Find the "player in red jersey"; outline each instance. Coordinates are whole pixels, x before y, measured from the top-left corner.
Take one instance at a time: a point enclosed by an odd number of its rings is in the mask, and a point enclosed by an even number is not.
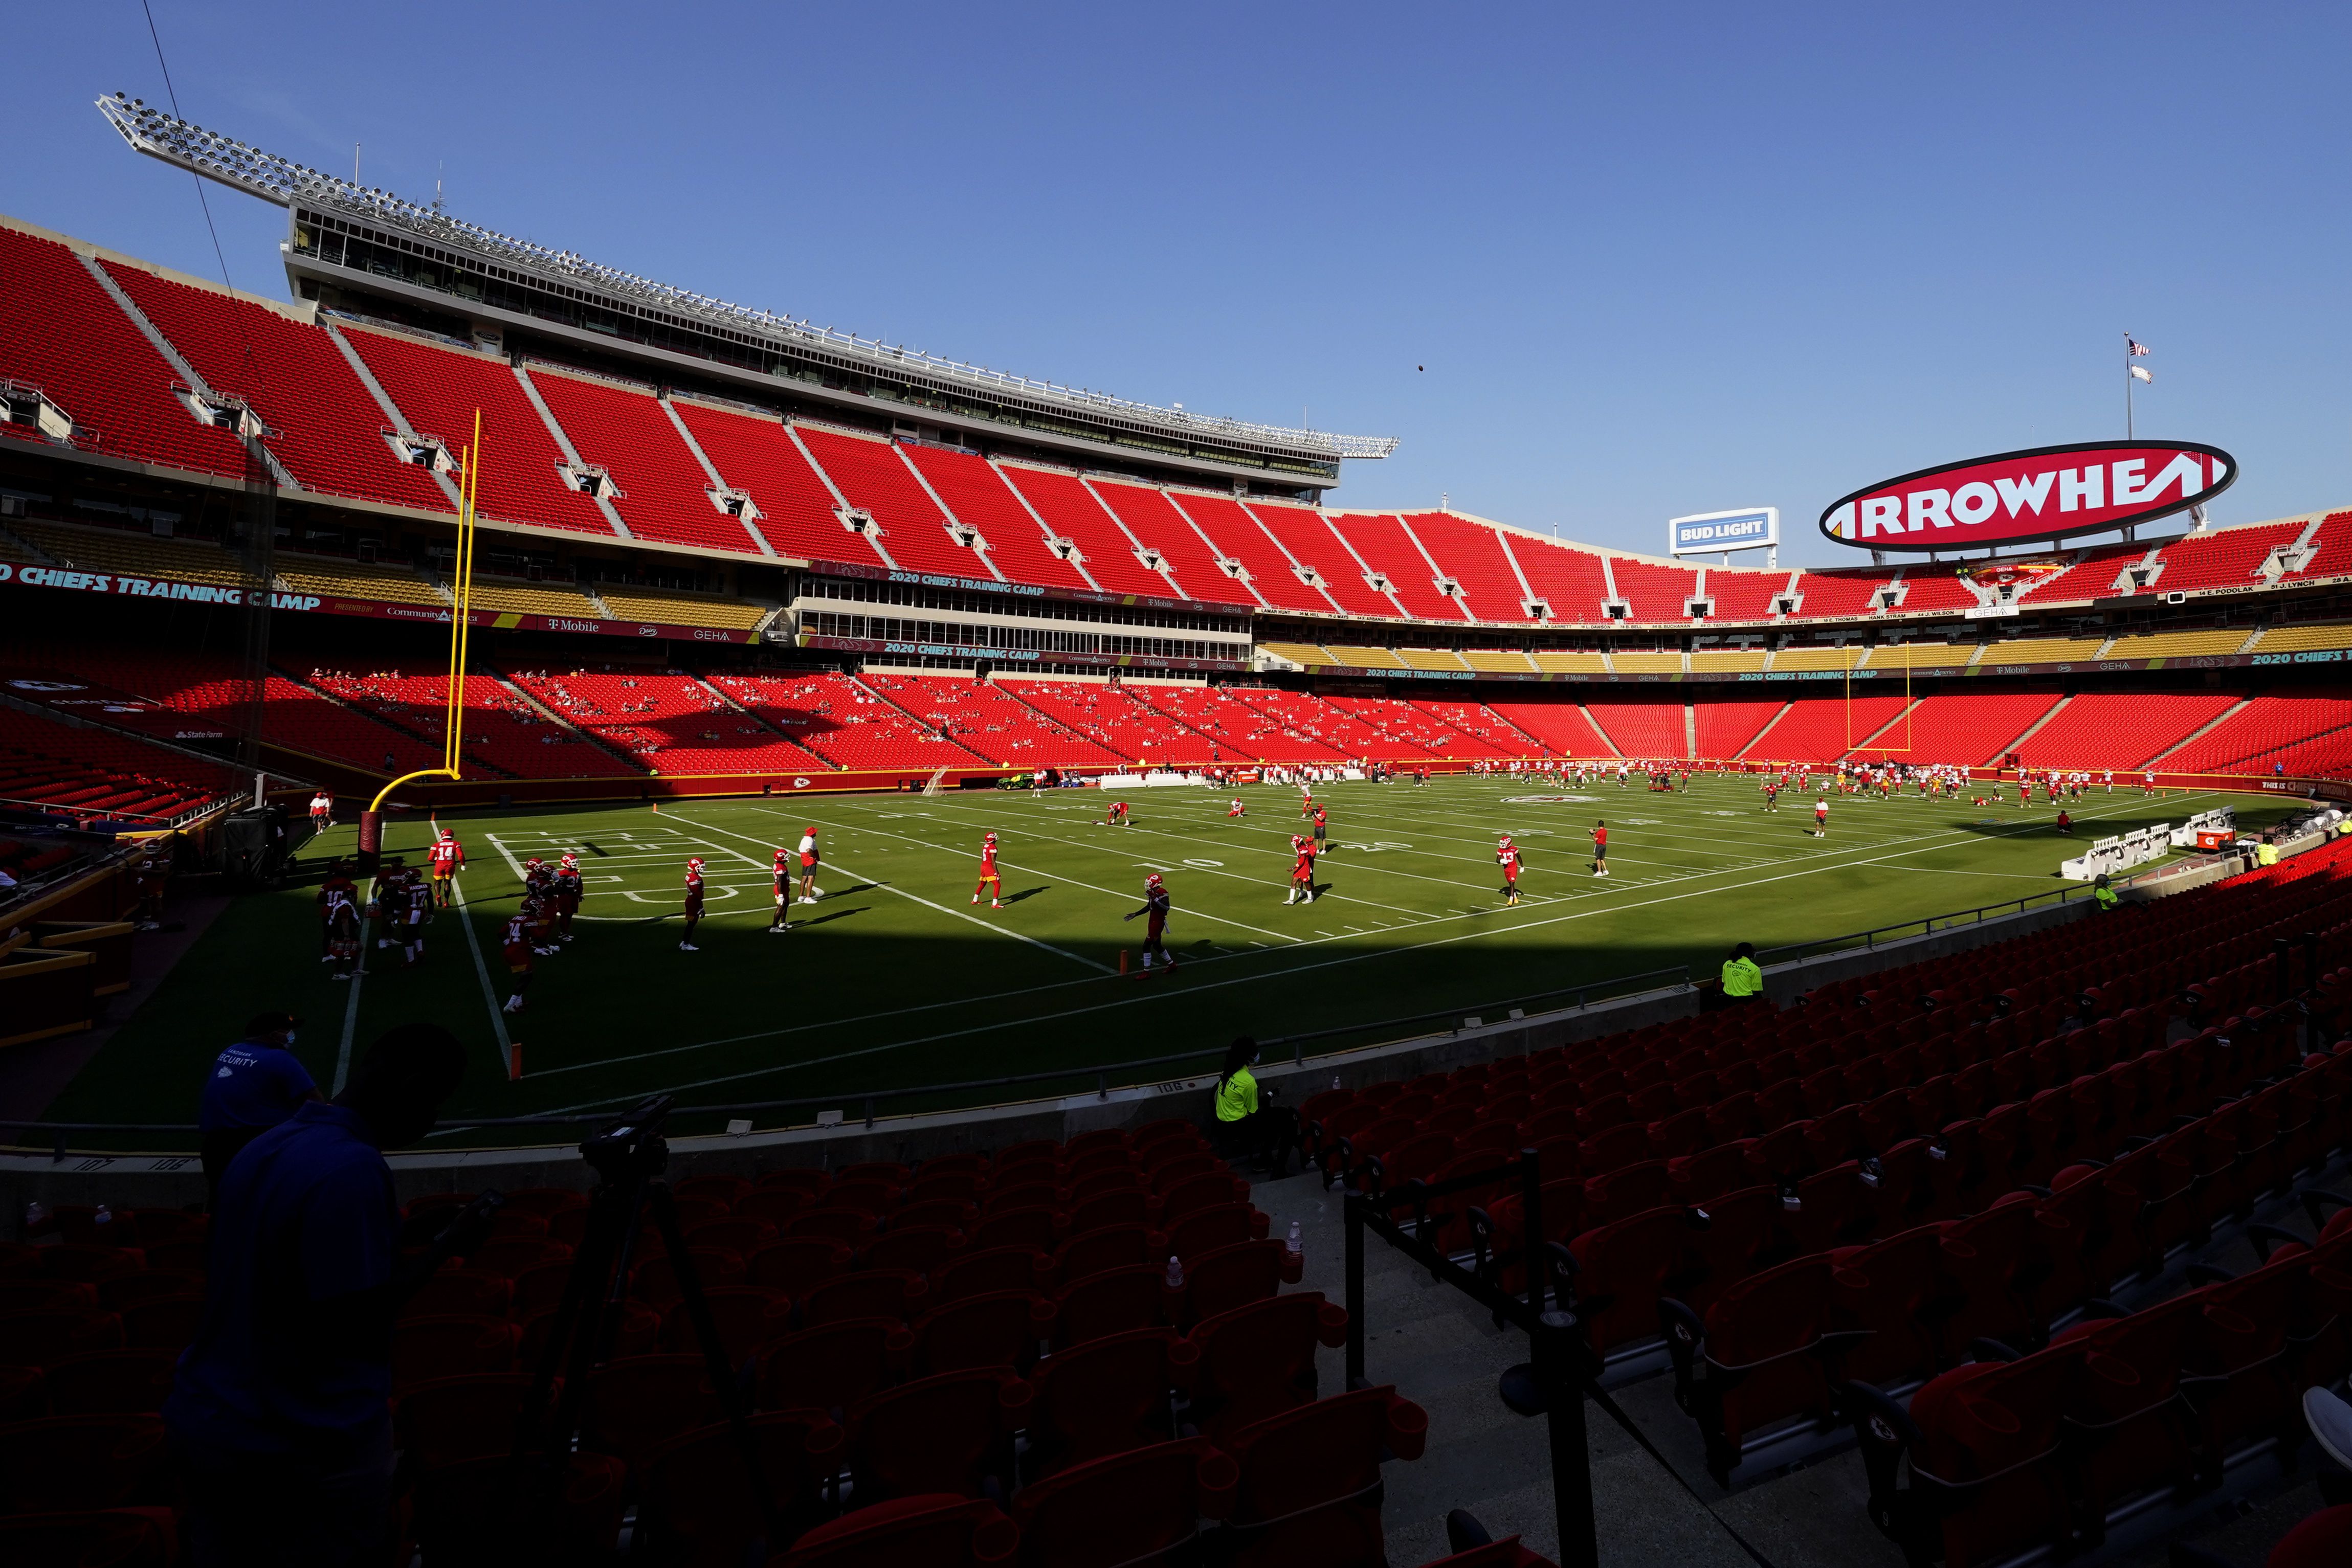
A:
[[[1507,905],[1517,905],[1519,901],[1518,877],[1522,863],[1521,853],[1514,845],[1510,837],[1507,834],[1499,841],[1496,858],[1502,868],[1505,881],[1502,891]]]
[[[401,904],[401,936],[407,967],[421,965],[424,946],[423,935],[434,906],[434,894],[414,872],[404,873]]]
[[[1311,813],[1313,851],[1318,856],[1327,852],[1328,818],[1324,808],[1318,804]]]
[[[1113,802],[1108,809],[1104,825],[1126,827],[1131,826],[1129,804],[1122,800]]]
[[[326,929],[330,960],[336,966],[335,979],[350,979],[356,967],[361,947],[361,934],[355,892],[346,878],[341,889],[329,891],[326,900]]]
[[[502,1010],[508,1013],[519,1013],[524,1006],[523,996],[531,976],[534,962],[533,948],[530,935],[530,914],[520,911],[508,922],[502,940],[503,953],[510,973],[510,994]]]
[[[789,910],[793,896],[793,852],[780,847],[774,852],[772,869],[772,878],[774,912],[769,930],[772,934],[787,931],[789,927]]]
[[[970,903],[977,904],[982,888],[991,889],[991,908],[1002,909],[1002,880],[997,862],[998,835],[992,831],[985,834],[982,846],[979,879]]]
[[[1242,818],[1245,815],[1245,805],[1241,798],[1236,797],[1232,800],[1228,813],[1228,820]]]
[[[1291,840],[1295,860],[1290,889],[1284,904],[1313,903],[1315,859],[1311,842],[1302,835],[1293,834]]]
[[[452,830],[443,828],[427,852],[432,881],[432,901],[436,908],[447,907],[452,904],[455,875],[464,863],[464,852]]]
[[[1152,967],[1155,954],[1166,960],[1166,967],[1171,973],[1176,966],[1176,959],[1166,948],[1164,942],[1165,925],[1171,907],[1171,902],[1160,873],[1151,873],[1145,878],[1146,902],[1142,907],[1126,915],[1125,920],[1131,920],[1139,915],[1148,915],[1147,935],[1141,948],[1142,973],[1149,974]]]
[[[572,924],[584,894],[583,882],[575,852],[566,851],[551,884],[559,927],[559,940],[566,944],[573,940]]]
[[[684,951],[699,951],[693,939],[704,908],[704,862],[699,857],[688,859],[687,870],[684,906],[685,929],[679,946]]]
[[[1606,860],[1607,847],[1607,831],[1604,820],[1596,820],[1596,827],[1589,832],[1593,844],[1593,876],[1606,878],[1609,874]]]

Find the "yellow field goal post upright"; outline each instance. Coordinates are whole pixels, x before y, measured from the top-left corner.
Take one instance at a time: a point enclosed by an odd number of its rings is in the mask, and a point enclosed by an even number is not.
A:
[[[1902,650],[1904,684],[1902,716],[1904,734],[1901,747],[1873,745],[1867,748],[1871,753],[1886,755],[1907,754],[1914,750],[1910,644],[1906,641],[1896,645]],[[1843,668],[1846,748],[1848,752],[1856,751],[1858,744],[1853,729],[1853,673],[1860,662],[1853,644],[1848,643]]]
[[[464,452],[456,547],[451,575],[452,614],[445,705],[444,747],[441,767],[415,770],[388,780],[361,817],[359,846],[362,875],[373,873],[382,851],[382,806],[394,789],[414,779],[436,777],[461,779],[464,689],[469,650],[471,587],[477,532],[476,517],[482,448],[481,413],[475,410],[472,443]]]

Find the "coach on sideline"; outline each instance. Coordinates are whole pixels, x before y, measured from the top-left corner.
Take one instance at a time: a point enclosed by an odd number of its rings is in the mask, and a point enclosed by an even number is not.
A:
[[[1742,942],[1724,963],[1721,969],[1722,994],[1727,1004],[1747,1004],[1763,999],[1763,979],[1759,967],[1754,961],[1755,950],[1752,944]]]
[[[189,1497],[187,1558],[194,1568],[330,1567],[383,1561],[387,1544],[393,1454],[389,1406],[392,1325],[404,1301],[452,1252],[471,1250],[455,1224],[420,1259],[398,1261],[400,1213],[383,1151],[422,1138],[465,1073],[465,1051],[450,1032],[433,1024],[394,1028],[374,1043],[334,1102],[308,1103],[255,1138],[228,1166],[210,1225],[206,1301],[162,1413]]]

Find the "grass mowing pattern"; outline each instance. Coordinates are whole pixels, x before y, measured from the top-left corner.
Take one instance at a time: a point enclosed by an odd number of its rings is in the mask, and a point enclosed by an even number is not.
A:
[[[467,845],[467,908],[436,916],[416,970],[372,947],[349,1049],[412,1019],[446,1023],[476,1054],[451,1115],[494,1116],[624,1105],[662,1089],[698,1104],[837,1094],[854,1117],[861,1092],[1218,1048],[1237,1031],[1269,1037],[1446,1009],[1494,1016],[1508,999],[1684,962],[1709,976],[1738,940],[1775,946],[2054,890],[2056,863],[2093,838],[2235,800],[2245,827],[2273,821],[2292,802],[2120,789],[2079,802],[2074,839],[2056,834],[2054,808],[1833,797],[1829,838],[1812,838],[1811,799],[1790,792],[1767,814],[1752,778],[1702,778],[1676,795],[1464,776],[1430,783],[1322,785],[1332,840],[1313,904],[1286,906],[1291,833],[1302,831],[1296,788],[1245,787],[1246,818],[1227,821],[1228,791],[1136,790],[1131,828],[1106,828],[1100,790],[739,800],[619,809],[489,810],[442,818]],[[189,1122],[206,1063],[254,1011],[283,1006],[306,1019],[297,1050],[321,1085],[335,1076],[352,989],[318,961],[312,888],[328,858],[354,849],[355,829],[341,827],[307,850],[302,885],[238,900],[49,1110],[54,1121]],[[506,977],[497,939],[520,892],[520,862],[577,849],[588,888],[574,945],[540,962],[524,1013],[506,1020],[523,1047],[524,1078],[509,1082],[493,1022]],[[770,935],[770,857],[810,822],[820,827],[822,901],[794,908],[789,935]],[[1140,947],[1142,878],[1155,869],[1168,879],[1176,973],[1118,976],[1120,952]],[[708,907],[696,954],[677,949],[684,863],[707,861]],[[982,833],[999,832],[1006,908],[971,905]],[[1493,849],[1506,831],[1526,851],[1520,905],[1505,908]],[[430,825],[390,822],[385,848],[420,864]],[[1591,876],[1587,830],[1609,820],[1611,877]],[[471,919],[497,995],[488,998],[458,923]],[[1318,1047],[1331,1051],[1411,1030],[1373,1030]]]

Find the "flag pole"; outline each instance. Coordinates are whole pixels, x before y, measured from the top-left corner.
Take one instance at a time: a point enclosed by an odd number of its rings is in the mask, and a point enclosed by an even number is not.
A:
[[[2131,338],[2126,330],[2125,358],[2127,417],[2126,423],[2126,434],[2127,442],[2134,439],[2133,395],[2133,378],[2130,373],[2131,368]]]

